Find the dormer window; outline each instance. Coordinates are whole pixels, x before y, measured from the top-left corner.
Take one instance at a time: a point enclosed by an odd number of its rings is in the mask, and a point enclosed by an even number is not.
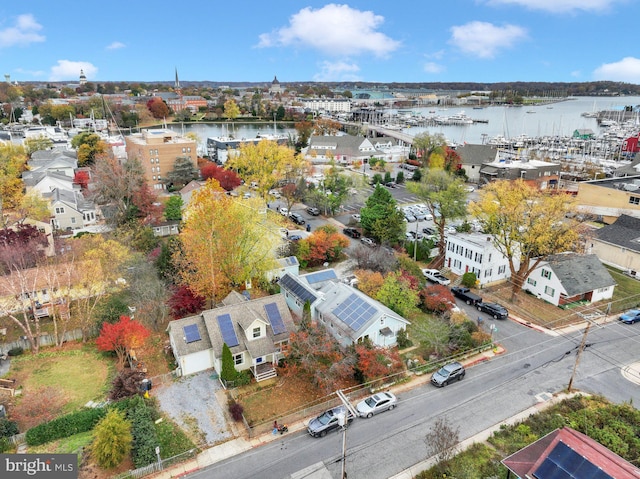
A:
[[[255,340],[255,338],[259,338],[261,335],[261,329],[260,327],[256,327],[254,328],[253,329],[252,336]]]

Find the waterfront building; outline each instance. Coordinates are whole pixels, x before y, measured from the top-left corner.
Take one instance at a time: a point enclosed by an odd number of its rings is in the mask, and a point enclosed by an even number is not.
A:
[[[305,109],[316,112],[324,111],[327,112],[338,112],[349,113],[351,110],[351,100],[347,98],[304,98],[299,100]]]

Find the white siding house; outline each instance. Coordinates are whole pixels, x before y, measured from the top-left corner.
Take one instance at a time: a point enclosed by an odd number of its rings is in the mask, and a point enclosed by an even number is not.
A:
[[[480,287],[508,280],[511,274],[507,257],[498,250],[493,243],[491,235],[480,233],[454,233],[446,235],[446,246],[445,265],[453,274],[462,275],[467,272],[475,273]],[[514,259],[516,268],[520,266],[518,260]]]
[[[528,291],[541,299],[557,306],[561,306],[570,303],[581,301],[592,303],[612,298],[616,283],[595,254],[583,255],[572,253],[563,253],[551,256],[537,266],[531,273],[523,286],[523,290]]]

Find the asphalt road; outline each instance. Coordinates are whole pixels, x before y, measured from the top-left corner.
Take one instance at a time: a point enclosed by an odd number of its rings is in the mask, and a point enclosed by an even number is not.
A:
[[[565,389],[573,372],[577,350],[583,334],[580,330],[554,336],[537,331],[510,320],[486,320],[485,325],[495,322],[500,340],[507,352],[469,369],[463,381],[438,389],[428,384],[400,394],[398,408],[369,419],[356,419],[347,432],[346,469],[350,478],[382,479],[387,478],[424,459],[427,454],[424,439],[436,417],[445,416],[452,424],[460,427],[460,439],[466,439]],[[193,478],[233,477],[237,479],[258,477],[269,478],[312,477],[308,472],[296,475],[298,471],[309,468],[313,471],[322,471],[330,477],[339,478],[341,469],[342,433],[331,433],[325,438],[313,438],[302,432],[291,433],[265,445],[211,466],[189,476]],[[602,327],[592,327],[588,339],[589,346],[584,350],[574,381],[574,389],[605,396],[616,402],[629,401],[639,404],[640,390],[636,384],[623,378],[620,368],[637,360],[640,337],[640,325],[622,325],[614,321]]]

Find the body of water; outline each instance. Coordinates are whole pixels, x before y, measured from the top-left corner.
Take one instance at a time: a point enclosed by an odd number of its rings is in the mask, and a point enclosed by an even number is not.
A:
[[[467,125],[445,125],[433,127],[420,127],[414,126],[401,130],[405,133],[414,136],[425,131],[432,133],[442,133],[448,140],[459,143],[481,144],[494,137],[514,138],[522,135],[530,137],[555,136],[563,136],[570,137],[576,129],[590,129],[599,137],[606,129],[599,127],[596,119],[582,116],[582,114],[607,110],[623,110],[626,105],[640,105],[640,97],[578,97],[547,105],[514,107],[502,106],[492,106],[476,109],[471,106],[440,108],[436,106],[416,108],[412,110],[414,114],[419,114],[424,117],[439,116],[443,117],[463,113],[472,119],[486,121],[486,123],[475,123]],[[199,146],[205,151],[207,137],[219,137],[232,136],[236,138],[255,138],[258,133],[269,134],[289,135],[295,138],[297,134],[295,129],[286,124],[260,123],[239,123],[234,125],[227,123],[186,123],[169,125],[172,130],[182,133],[192,132],[197,135]],[[395,113],[396,109],[388,112]]]

